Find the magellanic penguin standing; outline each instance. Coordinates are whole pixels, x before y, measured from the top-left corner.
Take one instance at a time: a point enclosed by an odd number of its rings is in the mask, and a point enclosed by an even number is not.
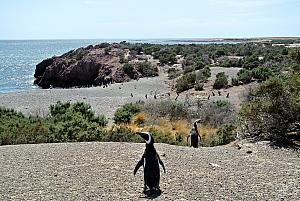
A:
[[[188,137],[187,136],[187,140],[188,144],[190,139],[190,146],[195,147],[193,148],[198,148],[199,142],[201,139],[201,137],[198,131],[198,128],[197,123],[198,123],[202,120],[198,120],[194,122],[193,127],[190,131],[190,133]]]
[[[139,132],[138,134],[145,140],[146,144],[146,148],[143,155],[141,159],[137,164],[134,170],[134,176],[138,170],[142,165],[144,169],[144,193],[146,194],[148,190],[151,192],[157,193],[161,193],[159,186],[160,178],[160,174],[159,163],[163,168],[164,172],[166,172],[165,169],[164,165],[154,147],[154,140],[150,132]]]

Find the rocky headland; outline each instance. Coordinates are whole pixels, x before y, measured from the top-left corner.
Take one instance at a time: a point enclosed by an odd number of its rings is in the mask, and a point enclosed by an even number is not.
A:
[[[107,86],[108,84],[125,82],[134,79],[145,77],[142,69],[138,67],[138,63],[144,62],[144,60],[139,60],[131,56],[128,49],[122,48],[122,44],[113,43],[113,44],[104,43],[94,46],[91,45],[85,48],[81,48],[74,50],[72,50],[60,56],[56,56],[44,60],[36,66],[34,77],[35,77],[34,83],[42,88],[59,87],[65,88],[77,86]],[[128,69],[123,68],[125,63],[130,63],[130,68]],[[157,71],[157,66],[153,65],[153,71]]]

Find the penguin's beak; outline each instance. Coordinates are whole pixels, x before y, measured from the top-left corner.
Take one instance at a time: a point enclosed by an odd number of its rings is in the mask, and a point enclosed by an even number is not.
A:
[[[150,144],[152,141],[152,145],[154,142],[150,133],[148,132],[138,132],[139,135],[145,140],[146,144]]]
[[[147,141],[149,137],[148,134],[141,132],[137,132],[137,134],[141,136],[145,141]]]

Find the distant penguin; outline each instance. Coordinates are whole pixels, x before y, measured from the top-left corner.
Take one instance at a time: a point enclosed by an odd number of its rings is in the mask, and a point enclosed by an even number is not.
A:
[[[212,92],[212,95],[215,96],[215,94],[216,93]]]
[[[199,142],[201,139],[201,137],[198,131],[197,124],[197,122],[198,124],[200,120],[196,120],[198,121],[195,121],[188,137],[187,136],[187,141],[189,144],[189,138],[190,140],[190,146],[195,147],[193,148],[198,148]]]
[[[133,97],[133,94],[131,92],[131,97]]]
[[[176,101],[180,94],[177,92],[177,97],[176,95],[175,101]]]
[[[143,155],[141,159],[137,164],[134,170],[134,176],[138,170],[142,165],[144,169],[144,189],[143,193],[147,195],[150,191],[150,194],[161,194],[161,191],[159,187],[160,177],[160,173],[159,164],[161,165],[164,171],[165,172],[166,172],[165,167],[154,147],[154,139],[151,134],[150,132],[140,132],[136,133],[138,134],[145,140],[146,144],[146,148]]]
[[[229,91],[226,96],[226,98],[229,98]]]
[[[208,101],[210,98],[210,93],[207,99]]]
[[[219,91],[218,90],[218,95],[221,96],[221,92]]]
[[[146,100],[148,96],[147,97],[147,93],[145,96]]]

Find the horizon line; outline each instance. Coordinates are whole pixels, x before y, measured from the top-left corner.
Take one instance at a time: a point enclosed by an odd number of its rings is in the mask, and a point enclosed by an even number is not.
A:
[[[210,40],[214,39],[218,40],[223,39],[227,39],[231,40],[235,39],[239,40],[244,39],[255,39],[280,38],[300,38],[300,34],[299,36],[264,36],[244,37],[169,37],[171,38],[164,37],[158,38],[160,37],[154,38],[43,38],[39,39],[35,38],[25,39],[0,39],[0,41],[29,41],[48,40],[159,40],[157,39],[162,40],[205,40],[210,39]]]

